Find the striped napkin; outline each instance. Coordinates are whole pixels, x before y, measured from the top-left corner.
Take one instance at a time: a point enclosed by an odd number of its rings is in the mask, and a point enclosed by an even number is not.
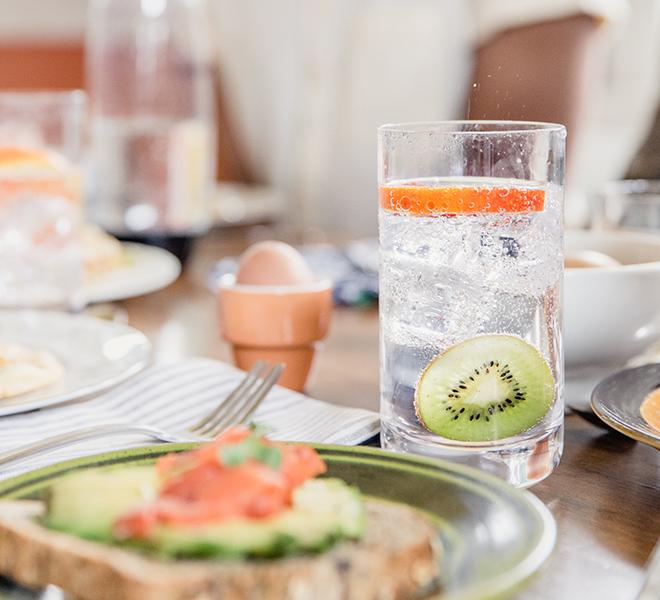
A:
[[[77,428],[112,422],[148,424],[172,431],[182,431],[208,413],[237,386],[244,373],[227,364],[208,359],[196,358],[173,364],[152,367],[106,393],[88,401],[0,419],[0,452]],[[349,445],[356,445],[376,435],[379,430],[378,414],[365,410],[341,407],[315,400],[276,385],[255,412],[254,421],[264,425],[273,439]],[[140,436],[107,437],[84,442],[8,467],[0,468],[0,479],[72,458],[113,450],[159,443]]]

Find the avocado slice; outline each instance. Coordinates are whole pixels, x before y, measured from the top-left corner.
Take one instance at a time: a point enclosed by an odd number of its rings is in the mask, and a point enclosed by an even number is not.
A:
[[[106,542],[113,542],[112,527],[117,518],[129,510],[156,498],[158,484],[156,470],[150,466],[143,467],[121,467],[106,469],[93,469],[67,475],[53,484],[46,493],[45,499],[47,508],[45,522],[48,527],[70,533],[82,538]]]
[[[165,525],[159,526],[150,538],[139,544],[165,557],[182,557],[213,558],[276,557],[309,552],[320,552],[342,539],[355,539],[360,537],[366,525],[366,513],[364,503],[358,490],[337,479],[318,479],[305,482],[294,491],[291,508],[272,517],[261,519],[244,518],[196,527],[188,527]]]
[[[296,510],[318,514],[332,514],[338,525],[341,536],[346,538],[357,539],[361,536],[366,526],[366,509],[359,490],[355,487],[347,485],[344,481],[334,478],[325,478],[309,480],[295,490],[293,494],[293,505]]]
[[[366,526],[366,513],[363,500],[358,490],[337,479],[318,479],[305,482],[293,492],[291,508],[271,517],[260,519],[243,518],[196,526],[159,525],[149,538],[120,542],[113,537],[112,529],[115,522],[122,514],[156,498],[158,482],[155,468],[148,467],[97,469],[71,474],[56,482],[47,493],[46,526],[87,539],[108,543],[122,543],[134,548],[164,557],[216,558],[275,557],[308,552],[320,552],[341,539],[358,539]]]

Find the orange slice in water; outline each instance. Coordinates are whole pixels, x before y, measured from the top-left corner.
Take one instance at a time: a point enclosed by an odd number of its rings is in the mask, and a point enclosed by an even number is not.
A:
[[[544,208],[545,190],[510,187],[446,186],[430,187],[413,185],[391,186],[380,186],[379,195],[381,208],[391,212],[422,216],[446,214],[511,213],[541,212]]]
[[[640,407],[640,412],[642,417],[651,428],[659,432],[660,432],[660,387],[647,395]]]

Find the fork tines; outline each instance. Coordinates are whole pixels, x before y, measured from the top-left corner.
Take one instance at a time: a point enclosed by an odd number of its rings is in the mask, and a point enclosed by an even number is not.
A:
[[[262,361],[257,361],[238,386],[215,410],[189,429],[192,433],[206,437],[214,437],[229,426],[246,422],[276,382],[284,369],[284,365],[280,364],[273,365]]]

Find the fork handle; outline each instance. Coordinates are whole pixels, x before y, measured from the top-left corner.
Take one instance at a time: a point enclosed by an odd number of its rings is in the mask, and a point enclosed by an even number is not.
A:
[[[79,429],[69,432],[48,437],[38,442],[20,447],[0,454],[0,467],[19,462],[47,453],[53,450],[71,445],[90,439],[125,434],[137,434],[165,442],[180,442],[193,441],[194,438],[186,439],[168,434],[158,429],[146,426],[125,424],[126,423],[108,423]]]

